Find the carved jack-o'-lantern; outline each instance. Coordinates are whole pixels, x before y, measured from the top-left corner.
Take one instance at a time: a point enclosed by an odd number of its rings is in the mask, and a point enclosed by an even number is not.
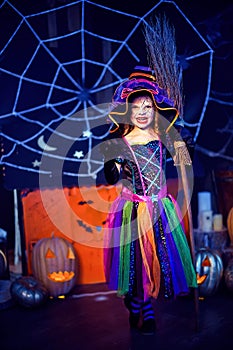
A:
[[[200,295],[205,296],[214,294],[218,288],[223,275],[223,263],[221,257],[217,251],[213,251],[207,248],[201,248],[196,255],[196,261],[197,283],[199,278],[203,281],[199,284],[198,282]]]
[[[77,259],[74,247],[70,242],[60,237],[52,237],[50,238],[43,238],[38,241],[33,248],[32,255],[32,268],[34,276],[45,285],[49,292],[51,296],[55,297],[66,294],[73,288],[76,283],[77,277]]]

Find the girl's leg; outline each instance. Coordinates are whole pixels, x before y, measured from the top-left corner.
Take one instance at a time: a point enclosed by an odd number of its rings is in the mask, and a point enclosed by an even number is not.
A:
[[[129,311],[129,323],[131,328],[138,328],[141,315],[142,315],[142,325],[140,329],[141,332],[146,335],[154,334],[156,328],[154,311],[152,303],[150,298],[145,301],[142,301],[136,297],[131,297],[127,295],[126,294],[124,301],[125,305]]]
[[[126,306],[129,311],[129,323],[131,328],[137,328],[140,319],[141,303],[137,298],[126,295],[124,301],[125,306]]]
[[[146,335],[146,334],[151,335],[149,334],[154,334],[156,328],[154,311],[151,299],[147,299],[142,305],[142,317],[143,321],[141,329],[141,332]]]

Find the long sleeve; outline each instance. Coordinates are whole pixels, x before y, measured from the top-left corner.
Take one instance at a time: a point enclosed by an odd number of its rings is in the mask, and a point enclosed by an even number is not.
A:
[[[119,180],[120,176],[120,173],[116,165],[115,160],[115,159],[108,161],[104,163],[104,172],[107,183],[112,185],[116,184]]]
[[[104,173],[107,183],[112,185],[117,183],[119,181],[120,177],[120,173],[118,168],[116,164],[117,163],[119,164],[123,162],[122,156],[121,155],[122,151],[122,147],[123,145],[120,139],[115,138],[113,139],[108,139],[103,141],[100,146],[100,150],[104,157]]]

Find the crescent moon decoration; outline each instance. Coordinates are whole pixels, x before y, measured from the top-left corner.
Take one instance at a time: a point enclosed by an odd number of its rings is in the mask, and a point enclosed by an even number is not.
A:
[[[43,135],[39,137],[37,141],[38,145],[41,149],[45,151],[52,152],[56,150],[57,150],[57,148],[52,146],[49,146],[49,145],[45,143],[44,139],[44,135]]]

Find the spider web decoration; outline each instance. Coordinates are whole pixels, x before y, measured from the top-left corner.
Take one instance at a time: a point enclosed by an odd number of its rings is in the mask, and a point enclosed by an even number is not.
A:
[[[205,117],[201,126],[197,141],[196,150],[202,154],[203,162],[207,168],[217,170],[233,170],[233,116],[232,112],[233,102],[232,79],[231,75],[233,60],[232,38],[233,24],[233,4],[229,1],[222,2],[225,6],[218,12],[209,17],[198,21],[197,26],[207,39],[214,51],[214,58],[213,67],[214,67],[209,99]]]
[[[0,91],[2,103],[0,107],[0,119],[2,152],[1,159],[5,187],[10,189],[15,188],[37,188],[41,177],[44,186],[50,187],[78,185],[81,179],[82,184],[102,183],[101,172],[103,165],[102,157],[98,150],[98,145],[108,132],[109,126],[106,122],[107,107],[115,88],[128,76],[134,65],[147,65],[146,50],[142,31],[143,26],[155,11],[165,11],[172,19],[174,26],[177,30],[178,58],[183,68],[185,99],[184,117],[185,125],[191,129],[195,139],[198,138],[209,100],[210,94],[213,52],[210,46],[174,1],[159,1],[152,5],[145,3],[142,8],[141,1],[135,2],[133,8],[128,10],[125,3],[120,1],[110,7],[105,5],[105,1],[90,1],[86,0],[74,1],[6,1],[0,5],[0,66],[1,84]]]

